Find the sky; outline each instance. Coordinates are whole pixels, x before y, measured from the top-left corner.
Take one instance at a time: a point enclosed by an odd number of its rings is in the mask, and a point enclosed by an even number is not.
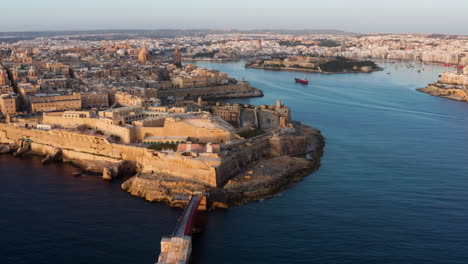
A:
[[[118,29],[287,29],[334,29],[360,33],[439,33],[468,35],[468,0],[297,0],[134,0],[0,0],[0,32],[17,31]]]

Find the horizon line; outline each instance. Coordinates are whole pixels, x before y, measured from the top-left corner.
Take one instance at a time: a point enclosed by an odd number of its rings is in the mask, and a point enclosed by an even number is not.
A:
[[[327,31],[339,33],[344,33],[348,35],[390,35],[394,34],[401,35],[429,35],[434,34],[454,36],[468,36],[468,34],[455,34],[451,33],[431,32],[413,32],[409,33],[399,32],[376,32],[362,33],[342,30],[340,29],[322,29],[304,28],[300,29],[280,28],[269,28],[247,29],[225,28],[165,28],[143,29],[134,28],[130,29],[114,28],[105,28],[101,29],[70,29],[28,30],[0,31],[0,34],[37,33],[54,33],[77,32],[85,32],[108,31],[176,31],[218,31],[235,32],[264,31]]]

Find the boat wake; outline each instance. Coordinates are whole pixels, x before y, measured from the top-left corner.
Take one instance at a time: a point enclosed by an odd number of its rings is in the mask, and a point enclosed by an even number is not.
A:
[[[346,106],[358,108],[370,109],[382,111],[387,111],[403,113],[422,116],[429,117],[445,118],[456,119],[468,119],[466,118],[460,117],[441,114],[432,112],[415,110],[406,108],[402,108],[381,103],[377,104],[366,102],[359,101],[357,102],[353,102],[337,99],[316,94],[311,92],[311,90],[304,90],[281,85],[272,82],[264,81],[260,82],[269,86],[269,87],[286,91],[300,95],[309,102],[313,102],[330,104]],[[358,97],[351,98],[347,97],[351,100],[360,100],[360,98]],[[341,94],[335,93],[334,96],[346,96]],[[331,87],[325,86],[316,86],[322,88],[329,88]]]

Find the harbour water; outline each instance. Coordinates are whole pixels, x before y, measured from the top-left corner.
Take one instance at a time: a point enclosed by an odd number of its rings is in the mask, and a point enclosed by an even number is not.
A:
[[[414,90],[438,79],[438,74],[451,68],[429,65],[417,65],[413,68],[404,63],[380,63],[385,71],[366,74],[348,74],[326,75],[244,69],[242,62],[223,63],[199,62],[200,66],[213,68],[250,81],[253,86],[263,90],[266,97],[233,101],[254,104],[274,104],[277,98],[291,107],[293,119],[321,130],[327,141],[321,169],[273,198],[207,214],[204,231],[194,238],[193,263],[466,263],[468,259],[468,147],[468,104],[424,94]],[[0,155],[0,209],[2,213],[0,219],[0,254],[2,263],[155,263],[161,237],[171,233],[181,212],[159,204],[151,204],[121,191],[119,182],[107,183],[94,176],[71,177],[72,168],[62,164],[53,164],[43,167],[38,158],[16,158]],[[294,77],[309,78],[309,86],[294,83]]]

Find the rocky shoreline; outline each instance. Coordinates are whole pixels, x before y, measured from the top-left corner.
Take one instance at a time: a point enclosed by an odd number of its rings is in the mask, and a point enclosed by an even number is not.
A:
[[[216,188],[206,186],[202,184],[172,177],[168,175],[141,173],[129,179],[122,184],[122,189],[127,191],[133,195],[144,198],[151,202],[163,202],[175,207],[182,207],[188,202],[182,198],[187,197],[197,192],[207,193],[208,205],[212,208],[226,208],[230,206],[237,206],[249,201],[257,201],[262,199],[271,197],[288,187],[293,183],[301,180],[306,176],[317,170],[320,166],[320,160],[324,150],[325,141],[320,131],[304,125],[297,124],[296,127],[300,133],[306,137],[307,152],[295,157],[289,156],[283,156],[273,157],[257,161],[244,167],[242,172],[227,182],[224,186]]]
[[[128,175],[134,175],[137,169],[135,165],[125,161],[113,162],[98,160],[84,160],[65,158],[62,154],[62,149],[53,147],[51,151],[41,151],[33,150],[28,146],[22,146],[15,143],[0,143],[0,154],[10,154],[14,156],[33,156],[42,157],[41,161],[44,166],[52,162],[60,162],[68,164],[75,168],[74,176],[85,174],[100,176],[105,180],[110,180]]]
[[[207,205],[211,208],[226,208],[230,206],[237,206],[249,201],[255,201],[271,197],[320,168],[320,160],[324,150],[325,140],[320,131],[294,121],[294,129],[290,128],[286,134],[279,134],[265,135],[267,139],[260,142],[268,142],[268,138],[279,140],[282,136],[284,141],[280,147],[289,155],[281,154],[273,154],[253,159],[249,162],[239,164],[240,172],[219,187],[213,187],[197,182],[158,173],[142,173],[141,167],[132,162],[121,159],[87,158],[86,153],[79,154],[80,159],[70,157],[70,149],[24,140],[16,142],[12,140],[3,140],[0,144],[0,154],[12,154],[16,156],[31,155],[45,157],[42,161],[44,165],[51,162],[62,162],[71,164],[77,169],[72,175],[77,176],[83,174],[102,175],[103,180],[109,180],[119,177],[126,177],[134,175],[122,184],[121,188],[135,196],[142,197],[151,202],[163,202],[175,207],[184,207],[188,201],[190,195],[200,192],[207,193]],[[231,151],[238,151],[244,155],[250,155],[244,147],[240,146]],[[256,140],[244,144],[255,144]],[[239,157],[235,155],[230,157]]]
[[[417,89],[418,91],[434,96],[441,97],[454,100],[468,102],[468,92],[465,90],[457,88],[451,88],[438,84],[439,85],[432,84],[425,88],[421,88]]]
[[[212,96],[208,96],[204,97],[206,101],[207,100],[219,100],[230,99],[249,98],[254,98],[263,97],[264,95],[263,91],[259,89],[256,89],[251,91],[242,93],[236,93],[224,95]]]

